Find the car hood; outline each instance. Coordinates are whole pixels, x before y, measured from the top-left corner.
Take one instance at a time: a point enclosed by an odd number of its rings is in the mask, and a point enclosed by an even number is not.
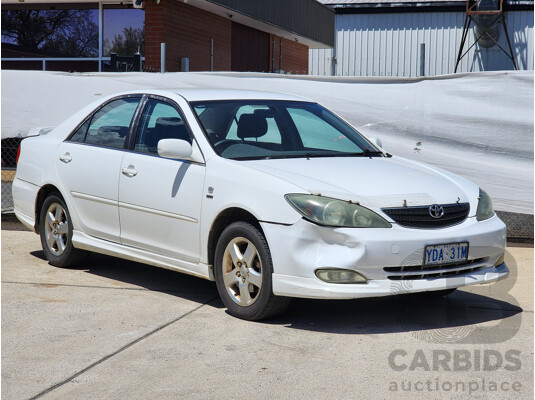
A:
[[[462,202],[471,202],[471,210],[475,210],[474,204],[478,196],[478,187],[465,179],[435,168],[399,157],[335,157],[331,158],[313,158],[257,160],[246,162],[248,166],[283,179],[313,194],[354,201],[373,208],[413,206]]]

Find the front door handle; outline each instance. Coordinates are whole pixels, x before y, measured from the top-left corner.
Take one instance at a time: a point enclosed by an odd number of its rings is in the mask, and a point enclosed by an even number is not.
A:
[[[60,155],[59,158],[62,162],[66,163],[70,163],[68,162],[72,161],[72,158],[70,154],[71,153],[66,152],[64,155]]]
[[[138,172],[133,165],[130,165],[126,168],[122,168],[122,174],[126,175],[124,176],[132,177],[136,176]]]

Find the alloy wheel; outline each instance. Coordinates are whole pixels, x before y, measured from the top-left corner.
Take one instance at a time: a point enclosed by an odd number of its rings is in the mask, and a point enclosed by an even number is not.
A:
[[[63,207],[57,203],[52,203],[48,208],[46,213],[45,234],[46,243],[49,250],[56,256],[61,256],[64,252],[68,244],[68,224],[67,215]]]
[[[231,299],[237,304],[241,306],[249,306],[255,302],[258,298],[262,287],[262,262],[255,246],[250,240],[242,237],[238,237],[231,240],[226,247],[223,257],[222,268],[224,285]]]

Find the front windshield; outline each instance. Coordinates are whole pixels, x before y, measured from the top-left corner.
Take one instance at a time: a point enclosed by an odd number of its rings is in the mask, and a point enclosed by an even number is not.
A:
[[[219,155],[225,158],[240,160],[280,158],[318,157],[381,156],[381,152],[365,139],[356,131],[329,111],[315,103],[290,101],[269,101],[227,100],[223,101],[194,102],[190,103],[212,146]]]

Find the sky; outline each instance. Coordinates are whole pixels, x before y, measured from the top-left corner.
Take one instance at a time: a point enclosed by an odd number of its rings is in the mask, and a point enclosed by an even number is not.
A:
[[[114,36],[121,33],[125,27],[131,26],[135,28],[142,28],[144,21],[144,10],[136,9],[104,9],[104,39],[112,40]],[[98,24],[98,15],[96,21]]]

